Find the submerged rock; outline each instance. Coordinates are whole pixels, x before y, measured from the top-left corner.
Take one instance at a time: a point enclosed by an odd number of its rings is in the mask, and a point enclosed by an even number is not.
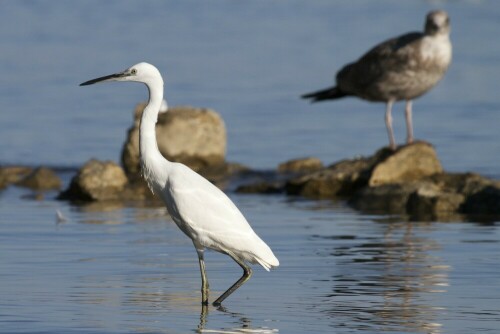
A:
[[[402,184],[386,184],[374,187],[366,187],[357,192],[353,197],[349,199],[349,204],[358,210],[370,213],[386,214],[384,213],[402,214],[406,213],[406,209],[409,197],[413,192],[417,191],[419,184],[412,182],[414,183]]]
[[[33,168],[29,167],[19,166],[5,166],[0,168],[0,189],[4,188],[10,185],[18,182],[32,172]]]
[[[18,182],[15,184],[17,185],[29,188],[36,190],[41,190],[60,189],[62,185],[62,181],[53,170],[45,167],[39,167],[34,170],[29,174]]]
[[[212,110],[192,107],[174,107],[165,112],[159,114],[156,126],[156,134],[159,150],[166,158],[172,161],[184,163],[195,171],[199,171],[206,168],[223,164],[225,159],[226,141],[226,132],[224,123],[219,114]],[[122,151],[122,164],[127,174],[138,174],[140,169],[139,162],[139,123],[145,104],[139,104],[136,108],[133,126],[128,131],[127,138]]]
[[[319,170],[323,168],[323,164],[320,159],[312,157],[308,157],[306,158],[302,158],[290,160],[280,164],[277,169],[279,173],[302,173],[311,172]]]
[[[427,176],[417,181],[393,183],[372,187],[367,187],[358,192],[348,202],[355,208],[362,211],[384,213],[403,213],[420,220],[445,220],[449,217],[458,214],[473,215],[500,214],[500,182],[483,177],[473,173],[442,173]]]
[[[245,193],[250,194],[254,193],[263,194],[278,194],[284,192],[284,183],[277,181],[257,181],[251,184],[243,185],[239,186],[236,190],[236,192],[241,193]]]
[[[448,220],[448,217],[452,217],[457,213],[461,211],[460,209],[466,197],[461,193],[449,192],[441,189],[435,184],[431,183],[423,186],[411,193],[407,200],[406,209],[407,213],[416,220]]]
[[[59,197],[61,199],[88,201],[114,200],[123,198],[123,192],[128,182],[128,180],[122,168],[113,162],[109,161],[104,162],[93,159],[85,164],[72,179],[68,189],[61,193]]]

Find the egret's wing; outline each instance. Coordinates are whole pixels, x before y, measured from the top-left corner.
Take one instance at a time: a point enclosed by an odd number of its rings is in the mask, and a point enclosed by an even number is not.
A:
[[[193,233],[197,240],[201,242],[203,246],[214,248],[218,244],[224,247],[229,247],[236,248],[244,244],[253,242],[256,236],[258,238],[243,215],[230,199],[218,188],[202,177],[188,168],[179,164],[175,171],[177,177],[172,177],[169,185],[171,194],[175,203],[175,211],[174,215],[178,215],[189,231],[188,233]]]

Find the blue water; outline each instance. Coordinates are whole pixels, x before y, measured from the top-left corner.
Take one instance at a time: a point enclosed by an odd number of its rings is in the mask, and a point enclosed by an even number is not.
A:
[[[414,103],[415,136],[433,143],[446,170],[477,172],[499,178],[500,104],[497,81],[500,76],[500,2],[482,0],[458,1],[222,1],[4,1],[0,3],[0,163],[77,167],[92,157],[117,161],[135,105],[146,98],[146,88],[132,84],[77,86],[85,80],[118,71],[140,61],[152,62],[164,73],[166,97],[170,104],[213,108],[224,117],[228,133],[228,160],[267,170],[288,159],[313,155],[328,163],[352,156],[369,154],[387,143],[383,117],[384,106],[351,99],[312,105],[298,98],[303,93],[331,85],[335,71],[381,40],[399,33],[422,28],[424,15],[431,9],[444,8],[451,16],[454,60],[442,83]],[[366,216],[353,211],[340,202],[317,202],[279,196],[246,196],[230,194],[260,236],[271,245],[282,265],[270,274],[256,267],[254,277],[226,301],[224,310],[210,307],[205,315],[200,308],[200,280],[195,252],[191,244],[161,209],[136,203],[76,206],[54,200],[55,193],[45,194],[44,200],[33,200],[31,191],[12,187],[0,192],[0,333],[386,333],[497,333],[500,326],[499,264],[500,236],[497,222],[408,223],[400,216]],[[238,266],[222,254],[208,253],[207,265],[213,298],[233,283],[240,274]],[[405,139],[402,104],[394,114],[397,142]],[[55,224],[55,210],[61,210],[69,222]],[[66,184],[72,175],[63,174]]]
[[[500,69],[500,45],[495,42],[500,28],[500,5],[493,1],[364,1],[350,3],[339,1],[255,1],[251,2],[213,1],[209,3],[198,1],[31,1],[1,2],[0,29],[2,74],[0,78],[0,163],[80,165],[91,157],[117,160],[135,104],[146,99],[146,90],[133,84],[77,87],[84,80],[121,70],[139,61],[153,62],[165,76],[167,99],[171,105],[191,105],[213,108],[222,114],[228,129],[228,159],[257,168],[271,168],[288,159],[301,156],[316,156],[328,163],[353,155],[370,154],[387,142],[383,118],[384,106],[354,99],[311,105],[298,98],[299,94],[330,85],[336,70],[358,57],[372,45],[392,35],[422,28],[424,15],[431,9],[445,8],[451,15],[454,59],[448,74],[438,87],[414,103],[416,137],[432,142],[436,147],[445,167],[455,171],[471,170],[498,174],[500,104],[497,92]],[[396,134],[399,143],[405,139],[403,112],[395,112]]]

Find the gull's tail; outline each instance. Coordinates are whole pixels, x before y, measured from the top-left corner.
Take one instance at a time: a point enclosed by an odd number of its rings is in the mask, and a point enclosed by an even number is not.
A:
[[[333,86],[322,90],[302,95],[301,97],[305,99],[310,99],[312,103],[313,102],[317,102],[325,100],[342,98],[348,95],[340,90],[337,86]]]

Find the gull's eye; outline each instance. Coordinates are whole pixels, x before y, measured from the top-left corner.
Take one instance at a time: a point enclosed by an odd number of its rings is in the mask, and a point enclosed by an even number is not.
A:
[[[136,69],[132,69],[131,72],[131,74],[135,75],[136,73],[137,75],[137,70]]]

